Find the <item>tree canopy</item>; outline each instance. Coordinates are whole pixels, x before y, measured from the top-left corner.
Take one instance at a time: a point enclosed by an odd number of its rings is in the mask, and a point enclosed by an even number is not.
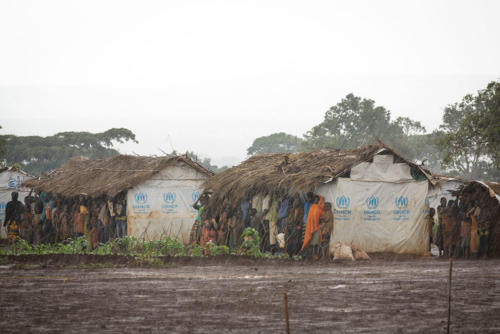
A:
[[[36,175],[47,172],[60,166],[69,159],[75,156],[84,156],[90,158],[104,158],[113,156],[119,154],[117,150],[113,148],[114,144],[130,141],[136,142],[135,135],[132,131],[124,128],[113,128],[101,133],[79,132],[61,132],[49,137],[33,136],[24,136],[6,135],[0,136],[0,141],[4,139],[5,143],[4,149],[5,153],[3,157],[6,164],[11,165],[15,163],[21,164],[22,168],[28,172]]]
[[[500,175],[498,169],[500,165],[500,82],[491,82],[486,89],[480,91],[475,95],[466,95],[460,102],[449,105],[444,110],[443,123],[440,127],[443,135],[437,140],[440,150],[444,153],[443,164],[451,173],[474,179],[498,179]]]
[[[281,133],[276,133],[266,136],[259,137],[254,140],[251,146],[247,149],[247,153],[249,156],[262,153],[293,153],[297,151],[302,141],[302,139],[296,136],[280,132]]]
[[[304,135],[305,139],[302,143],[301,149],[310,150],[327,148],[344,149],[351,149],[372,143],[379,139],[411,159],[415,158],[415,151],[412,146],[411,136],[421,136],[425,133],[425,129],[420,122],[412,120],[406,117],[399,117],[392,121],[389,110],[382,106],[377,106],[374,100],[359,97],[352,94],[349,94],[326,112],[323,121],[314,127]]]

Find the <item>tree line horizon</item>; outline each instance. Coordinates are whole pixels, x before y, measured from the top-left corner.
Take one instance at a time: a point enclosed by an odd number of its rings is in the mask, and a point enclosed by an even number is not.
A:
[[[467,94],[459,101],[445,107],[441,123],[437,129],[429,133],[421,123],[406,117],[392,118],[389,110],[370,99],[348,94],[339,102],[326,111],[323,121],[308,131],[301,137],[281,132],[274,133],[256,138],[247,150],[247,155],[251,156],[262,153],[292,153],[324,149],[352,149],[374,143],[379,140],[389,145],[408,159],[425,167],[435,173],[463,178],[494,181],[500,181],[500,81],[493,81],[475,94]],[[0,162],[2,166],[16,166],[33,175],[40,175],[59,167],[74,156],[84,156],[90,158],[107,158],[120,154],[113,145],[130,141],[137,143],[136,136],[131,130],[123,128],[113,128],[101,133],[79,132],[61,132],[48,137],[4,135],[0,135]],[[200,158],[195,152],[186,151],[186,155],[216,173],[230,167],[213,165],[210,158]],[[179,153],[174,151],[169,154]]]

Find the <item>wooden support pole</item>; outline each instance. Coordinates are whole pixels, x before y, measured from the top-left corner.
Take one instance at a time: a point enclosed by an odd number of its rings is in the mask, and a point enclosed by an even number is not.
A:
[[[290,334],[289,320],[288,303],[288,299],[286,291],[283,291],[284,302],[285,316],[286,333],[289,334]]]
[[[448,288],[448,310],[447,329],[447,334],[451,333],[450,332],[451,314],[452,292],[452,273],[453,261],[450,257],[449,275]]]

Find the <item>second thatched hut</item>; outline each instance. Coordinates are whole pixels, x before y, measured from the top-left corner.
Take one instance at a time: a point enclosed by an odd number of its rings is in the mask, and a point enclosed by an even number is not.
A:
[[[310,191],[323,196],[327,202],[331,202],[335,220],[331,242],[341,241],[354,244],[368,252],[389,252],[415,254],[425,254],[429,248],[429,226],[425,218],[427,213],[426,196],[433,183],[429,172],[402,157],[391,148],[381,143],[352,150],[325,150],[292,154],[263,154],[252,157],[237,166],[222,172],[209,179],[205,184],[205,191],[211,194],[208,206],[215,211],[228,201],[234,203],[278,193],[292,195]]]

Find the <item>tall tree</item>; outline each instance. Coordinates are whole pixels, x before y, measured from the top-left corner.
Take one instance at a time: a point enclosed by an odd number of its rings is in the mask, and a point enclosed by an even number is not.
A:
[[[40,174],[56,168],[60,166],[73,156],[85,156],[91,158],[101,158],[110,157],[119,154],[117,150],[113,148],[114,144],[129,141],[137,142],[133,132],[124,128],[113,128],[101,133],[77,132],[61,132],[49,137],[31,136],[20,136],[8,135],[0,136],[0,140],[5,140],[5,159],[7,164],[20,163],[27,172],[34,174]]]
[[[440,127],[444,134],[438,141],[439,148],[444,153],[443,165],[451,172],[473,179],[497,179],[499,175],[498,169],[500,165],[500,82],[491,82],[486,89],[480,91],[475,95],[466,95],[460,102],[446,106],[443,118],[443,123]]]
[[[494,165],[496,168],[500,168],[500,81],[495,82],[490,82],[485,89],[479,92],[478,99],[484,104],[482,108],[480,108],[479,123],[480,121],[481,134],[487,142],[487,148],[493,159]]]
[[[425,128],[418,122],[406,117],[400,117],[392,121],[390,111],[382,106],[376,106],[374,100],[359,97],[349,94],[326,112],[323,121],[305,134],[305,140],[302,144],[302,148],[306,150],[328,148],[351,149],[372,143],[379,139],[391,146],[410,159],[416,159],[416,151],[412,149],[410,137],[425,134]]]
[[[247,153],[249,156],[262,153],[293,153],[297,151],[302,141],[302,139],[296,136],[280,132],[281,133],[276,133],[266,136],[259,137],[254,140],[251,146],[247,149]]]

